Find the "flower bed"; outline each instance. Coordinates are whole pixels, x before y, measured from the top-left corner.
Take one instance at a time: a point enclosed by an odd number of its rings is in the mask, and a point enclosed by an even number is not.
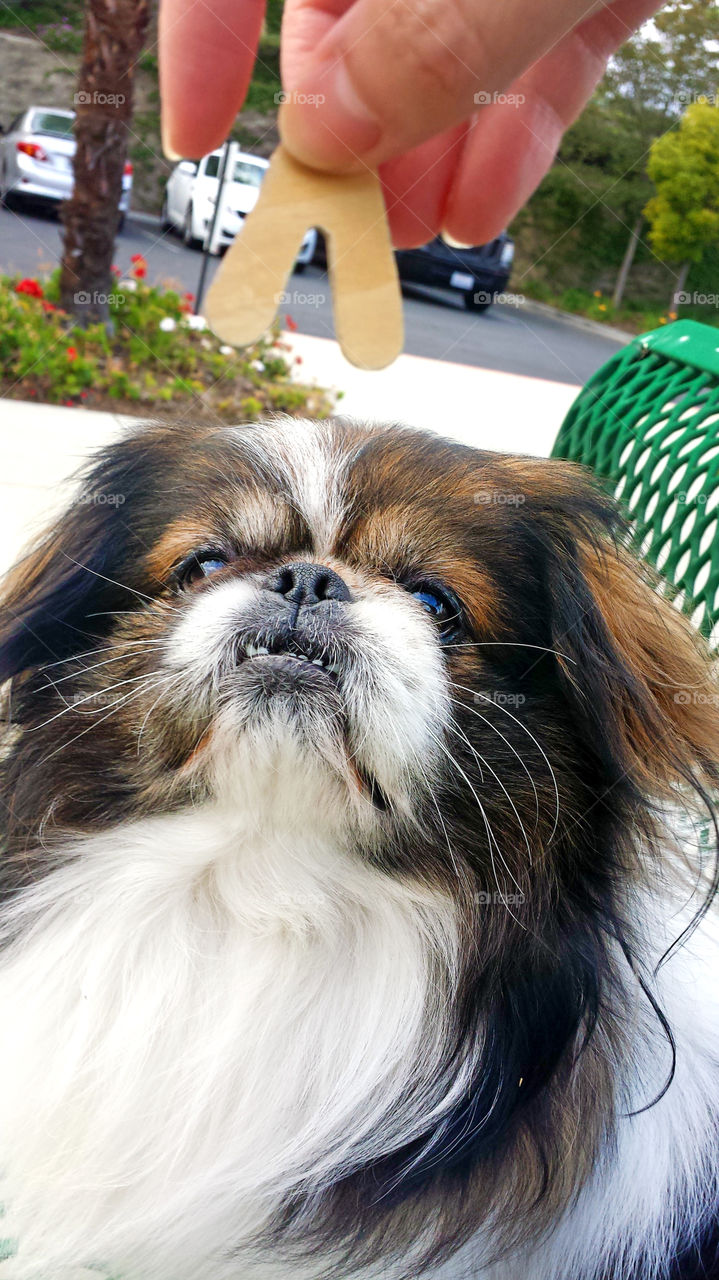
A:
[[[227,421],[254,420],[272,411],[311,416],[326,416],[332,407],[327,393],[291,379],[293,359],[289,347],[274,334],[240,351],[222,344],[208,329],[202,317],[193,314],[193,296],[146,283],[147,265],[141,255],[134,255],[129,276],[117,279],[108,300],[114,334],[98,323],[83,328],[58,306],[58,272],[46,280],[0,276],[0,394],[7,397],[119,411],[138,415],[176,417],[189,411]]]

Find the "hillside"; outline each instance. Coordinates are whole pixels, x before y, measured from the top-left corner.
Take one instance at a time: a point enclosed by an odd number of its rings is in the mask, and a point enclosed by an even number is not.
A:
[[[80,59],[82,12],[68,8],[64,22],[44,25],[31,17],[32,6],[25,6],[24,18],[20,20],[18,12],[12,13],[13,27],[0,26],[0,125],[6,128],[20,111],[32,104],[71,108]],[[136,209],[159,213],[164,185],[172,165],[161,155],[158,78],[155,35],[151,32],[146,53],[141,58],[137,73],[135,109],[128,153],[134,167],[133,205]],[[232,135],[246,148],[262,156],[269,155],[277,142],[275,93],[279,87],[277,39],[269,33],[263,41],[261,65],[251,87],[247,105],[237,119]],[[6,22],[10,11],[3,8],[1,22]],[[42,17],[41,6],[36,7]]]

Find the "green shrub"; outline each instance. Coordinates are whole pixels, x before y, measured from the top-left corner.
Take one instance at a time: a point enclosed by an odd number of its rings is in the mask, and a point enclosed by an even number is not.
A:
[[[198,414],[216,416],[224,421],[255,420],[272,411],[311,416],[325,416],[332,406],[325,392],[292,380],[289,348],[273,333],[250,347],[237,350],[221,343],[192,312],[193,296],[146,283],[146,262],[136,254],[130,276],[117,280],[108,302],[113,332],[100,323],[82,327],[59,307],[58,272],[45,281],[0,276],[0,395],[95,408],[109,408],[142,415],[171,416],[193,404]]]

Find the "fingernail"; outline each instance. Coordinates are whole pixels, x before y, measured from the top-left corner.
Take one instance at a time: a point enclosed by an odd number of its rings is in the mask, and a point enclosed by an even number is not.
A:
[[[472,245],[455,240],[447,231],[447,230],[443,228],[440,234],[445,243],[451,247],[458,250],[466,250],[472,247]]]
[[[325,67],[306,88],[301,86],[287,93],[278,122],[283,142],[294,155],[307,164],[324,169],[345,169],[359,166],[378,144],[382,133],[381,124],[359,94],[344,60],[338,60]]]
[[[169,128],[164,118],[161,118],[161,135],[162,151],[166,158],[173,163],[178,161],[182,158],[180,154],[176,152],[169,139]]]

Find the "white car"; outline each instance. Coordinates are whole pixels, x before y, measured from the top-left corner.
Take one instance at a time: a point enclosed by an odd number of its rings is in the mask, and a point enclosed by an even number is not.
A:
[[[67,109],[32,106],[16,117],[0,138],[0,203],[9,197],[14,201],[25,198],[42,199],[57,202],[67,199],[72,195],[74,184],[73,161],[76,145],[72,129],[76,112]],[[129,208],[132,188],[132,164],[128,161],[124,167],[121,198],[118,206],[121,225]]]
[[[167,182],[161,215],[163,228],[173,228],[181,233],[187,246],[207,245],[218,192],[222,150],[216,150],[198,161],[182,160],[176,165]],[[241,228],[244,218],[254,207],[269,163],[266,159],[234,149],[229,162],[232,166],[232,176],[226,175],[224,207],[221,211],[219,231],[215,241],[221,247],[227,247]],[[313,229],[305,235],[296,263],[302,269],[314,256],[317,237]]]

